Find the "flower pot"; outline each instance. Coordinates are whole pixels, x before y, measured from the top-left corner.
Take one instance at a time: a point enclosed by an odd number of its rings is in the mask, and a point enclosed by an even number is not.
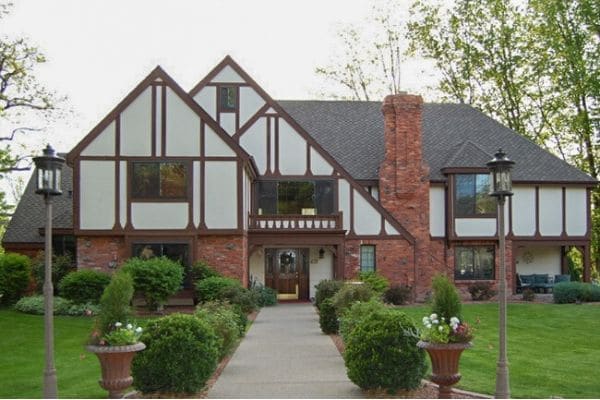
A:
[[[459,361],[461,353],[466,349],[472,346],[471,342],[465,343],[454,343],[442,344],[419,341],[417,344],[418,347],[426,350],[430,356],[432,367],[432,371],[431,380],[439,386],[438,391],[438,398],[451,398],[451,386],[455,384],[460,380],[461,376],[459,372]]]
[[[117,346],[104,346],[90,345],[86,346],[87,350],[95,354],[99,359],[101,366],[102,378],[99,382],[100,386],[109,392],[109,398],[122,398],[124,390],[132,385],[133,381],[131,374],[131,363],[136,353],[146,348],[144,343],[139,342],[133,345]]]

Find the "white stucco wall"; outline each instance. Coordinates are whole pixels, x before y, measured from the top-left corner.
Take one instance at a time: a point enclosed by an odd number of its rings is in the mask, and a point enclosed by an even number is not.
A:
[[[115,156],[115,121],[113,120],[81,153],[82,156]]]
[[[81,160],[80,165],[80,229],[95,229],[93,230],[113,229],[115,222],[115,161],[101,161]]]
[[[495,218],[455,218],[455,231],[458,236],[469,237],[479,237],[494,236],[496,233],[496,225],[497,223]]]
[[[220,112],[219,114],[220,122],[220,126],[230,135],[231,135],[235,134],[236,130],[236,114],[232,112]]]
[[[584,236],[587,230],[587,196],[585,188],[566,188],[566,203],[565,207],[566,215],[566,231],[567,235],[576,236]]]
[[[166,131],[166,156],[200,156],[200,118],[187,104],[183,102],[175,92],[169,88],[167,88],[166,96],[167,100]]]
[[[316,290],[315,287],[321,280],[329,279],[333,279],[333,256],[330,251],[326,250],[323,259],[316,258],[317,263],[313,264],[312,261],[309,265],[309,298],[315,297]],[[319,247],[314,249],[310,249],[311,253],[315,251],[318,253]]]
[[[430,225],[430,235],[433,237],[444,237],[446,233],[445,230],[445,191],[444,187],[434,187],[430,187],[430,219],[429,217]]]
[[[333,168],[321,155],[318,151],[311,147],[310,151],[311,153],[311,170],[314,175],[331,175],[333,172]]]
[[[561,268],[560,247],[556,246],[552,247],[546,247],[531,246],[527,247],[518,247],[516,254],[516,265],[517,273],[522,274],[560,274]]]
[[[244,79],[238,75],[233,68],[227,65],[211,80],[211,82],[218,83],[245,83]]]
[[[152,122],[151,113],[151,88],[147,88],[120,114],[120,145],[121,155],[130,156],[151,156],[151,126]]]
[[[370,204],[363,197],[358,191],[354,190],[354,229],[357,235],[376,235],[380,233],[381,229],[381,216],[377,210]]]
[[[264,275],[265,269],[265,265],[264,250],[260,249],[254,252],[249,259],[249,273],[253,279],[256,279],[257,283],[264,285],[265,283]]]
[[[338,193],[339,209],[343,214],[343,228],[348,232],[350,229],[350,218],[351,214],[350,203],[350,186],[348,182],[343,179],[338,179]]]
[[[287,175],[303,175],[306,171],[307,167],[306,162],[307,146],[306,142],[285,120],[280,118],[279,121],[279,169],[282,174]]]
[[[266,166],[267,158],[267,147],[266,142],[267,142],[266,119],[265,117],[261,117],[241,136],[240,141],[241,146],[251,155],[253,156],[258,170],[259,174],[265,174],[267,165]]]
[[[239,115],[240,127],[244,125],[265,103],[264,99],[256,93],[254,89],[250,87],[244,86],[240,87],[239,100]]]
[[[238,227],[237,214],[237,162],[231,161],[211,161],[205,163],[205,220],[206,224],[209,229],[234,229]]]
[[[216,120],[216,86],[206,86],[194,96],[194,100],[214,119]]]
[[[205,136],[205,156],[228,156],[232,157],[235,156],[235,153],[223,139],[213,131],[213,130],[209,125],[205,124],[204,128]]]
[[[518,236],[531,236],[535,234],[536,225],[535,193],[535,187],[515,186],[513,189],[514,194],[511,199],[512,203],[512,225],[513,233]]]
[[[540,187],[539,192],[539,228],[541,236],[559,236],[562,232],[562,219],[563,208],[562,199],[562,189],[559,187]]]
[[[133,227],[137,229],[183,229],[187,227],[188,223],[188,202],[152,203],[139,203],[131,202],[131,214]]]

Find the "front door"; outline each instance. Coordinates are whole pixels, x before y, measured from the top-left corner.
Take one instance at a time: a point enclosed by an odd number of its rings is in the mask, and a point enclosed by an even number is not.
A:
[[[308,299],[308,294],[306,293],[307,286],[305,283],[308,277],[308,269],[307,265],[308,261],[307,252],[303,249],[266,249],[265,285],[278,291],[278,298],[284,300]]]

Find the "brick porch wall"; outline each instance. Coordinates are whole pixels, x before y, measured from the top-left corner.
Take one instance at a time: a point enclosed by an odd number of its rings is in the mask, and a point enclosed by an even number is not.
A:
[[[123,237],[115,236],[101,236],[97,237],[85,236],[77,237],[77,268],[88,268],[110,273],[126,259],[129,255],[125,245],[125,241]]]
[[[243,235],[227,235],[223,236],[209,236],[197,238],[197,259],[204,261],[221,273],[226,276],[238,279],[242,282],[245,287],[248,283],[248,256],[247,237]]]

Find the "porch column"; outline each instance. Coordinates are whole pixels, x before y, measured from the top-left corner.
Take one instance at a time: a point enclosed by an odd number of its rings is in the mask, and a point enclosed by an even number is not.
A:
[[[583,255],[583,281],[586,282],[590,282],[591,280],[591,249],[589,245],[587,245],[582,247]]]
[[[343,242],[336,246],[336,252],[334,264],[334,279],[339,280],[344,280],[345,250]]]

